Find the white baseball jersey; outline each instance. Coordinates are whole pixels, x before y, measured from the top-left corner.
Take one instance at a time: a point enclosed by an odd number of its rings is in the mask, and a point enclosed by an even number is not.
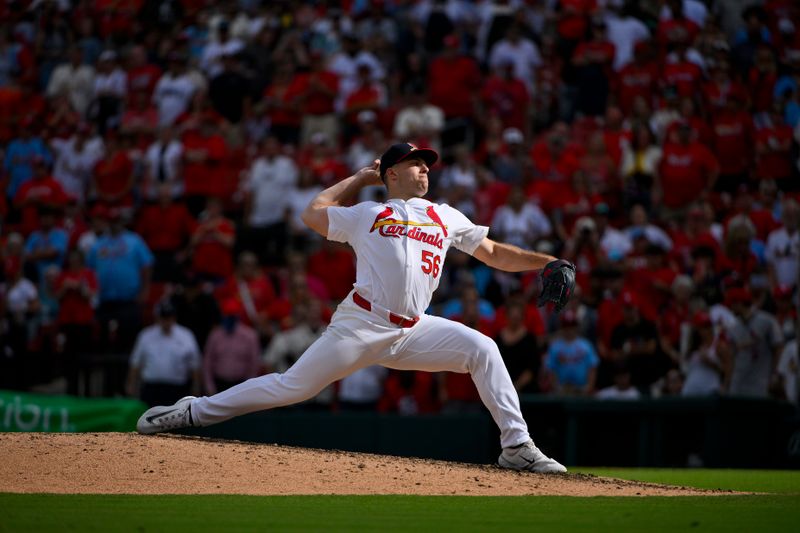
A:
[[[408,317],[416,317],[423,314],[429,305],[433,293],[438,286],[446,253],[451,245],[471,255],[488,233],[488,227],[475,225],[460,212],[446,204],[435,204],[419,197],[408,200],[390,199],[386,203],[364,202],[351,207],[329,207],[327,211],[329,220],[328,240],[350,243],[357,256],[357,273],[355,289],[365,299],[394,313]]]

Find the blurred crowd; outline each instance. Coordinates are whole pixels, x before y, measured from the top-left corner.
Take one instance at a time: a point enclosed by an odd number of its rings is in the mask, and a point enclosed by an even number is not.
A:
[[[369,0],[292,2],[249,0],[10,0],[0,5],[1,308],[0,388],[64,391],[76,395],[135,395],[150,404],[169,403],[186,393],[212,394],[251,377],[287,369],[319,335],[356,278],[352,250],[323,240],[304,226],[298,214],[318,192],[369,164],[395,140],[436,148],[443,158],[432,170],[429,199],[454,205],[498,240],[569,259],[578,266],[578,289],[562,314],[536,306],[538,275],[495,272],[458,251],[451,252],[429,312],[463,322],[496,340],[519,392],[632,400],[641,397],[733,395],[798,400],[798,280],[800,269],[800,6],[791,0],[769,0],[755,4],[708,0]],[[303,408],[419,413],[481,409],[469,375],[399,372],[371,366],[333,385]],[[359,200],[383,200],[383,187],[364,188]]]

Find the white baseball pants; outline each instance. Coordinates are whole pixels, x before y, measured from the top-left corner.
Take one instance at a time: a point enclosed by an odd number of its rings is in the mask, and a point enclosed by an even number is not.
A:
[[[284,374],[274,373],[251,379],[215,395],[193,399],[191,410],[194,423],[201,426],[212,425],[243,414],[297,403],[315,396],[325,387],[361,368],[376,364],[399,370],[444,371],[470,373],[482,400],[501,431],[501,446],[506,447],[519,445],[529,439],[528,429],[520,411],[518,396],[496,345],[492,339],[462,324],[436,316],[423,315],[417,324],[410,328],[400,328],[376,314],[358,307],[349,295],[339,306],[327,330]]]

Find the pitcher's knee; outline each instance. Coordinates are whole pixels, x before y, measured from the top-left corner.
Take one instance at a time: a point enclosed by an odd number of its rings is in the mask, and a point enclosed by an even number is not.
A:
[[[486,336],[482,336],[479,340],[476,341],[474,354],[470,359],[470,372],[477,366],[484,367],[498,363],[502,363],[502,358],[496,343],[490,338]]]

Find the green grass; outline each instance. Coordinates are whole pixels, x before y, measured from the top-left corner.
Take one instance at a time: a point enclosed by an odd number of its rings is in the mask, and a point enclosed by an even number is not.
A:
[[[737,470],[715,469],[659,469],[637,468],[574,468],[570,471],[633,480],[694,487],[708,489],[720,489],[753,492],[800,495],[800,470],[793,471],[783,470]]]
[[[166,531],[173,533],[184,531],[383,531],[459,531],[598,531],[621,532],[693,530],[700,531],[795,531],[800,520],[800,499],[790,496],[657,497],[637,498],[606,497],[590,498],[550,497],[432,497],[410,496],[304,496],[298,497],[214,496],[34,495],[0,494],[0,531],[138,531]]]
[[[514,497],[336,496],[266,497],[244,496],[165,496],[23,495],[1,494],[0,499],[0,531],[169,531],[322,531],[469,531],[669,531],[690,529],[698,531],[795,531],[800,520],[800,501],[792,496],[730,496],[701,498],[679,497],[622,498]]]

